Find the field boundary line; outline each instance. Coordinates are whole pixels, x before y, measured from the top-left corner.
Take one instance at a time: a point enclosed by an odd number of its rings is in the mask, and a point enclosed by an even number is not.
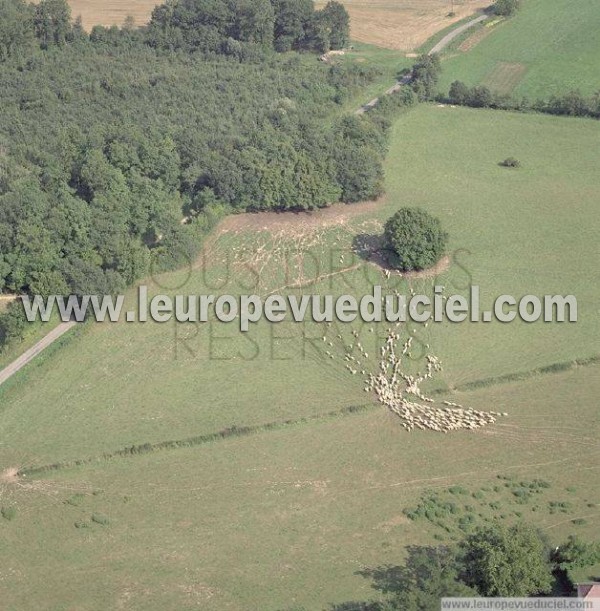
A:
[[[240,426],[234,425],[213,433],[203,434],[182,439],[143,443],[125,447],[118,450],[87,458],[67,460],[45,465],[19,468],[18,476],[29,476],[107,461],[119,458],[148,454],[160,451],[194,447],[234,437],[245,437],[273,430],[280,430],[293,426],[298,426],[314,422],[330,420],[340,417],[365,412],[375,407],[379,407],[378,403],[371,402],[359,405],[353,405],[321,414],[315,414],[299,418],[280,421],[274,421],[263,424],[248,426]]]
[[[473,19],[460,25],[452,30],[433,46],[431,50],[426,53],[426,55],[431,55],[439,53],[448,47],[449,44],[464,32],[487,19],[489,15],[486,12]],[[381,96],[374,98],[363,105],[355,111],[355,115],[361,115],[375,108],[379,103],[381,97],[395,94],[404,86],[409,84],[412,80],[412,72],[399,79]]]
[[[290,427],[331,420],[341,417],[366,412],[382,406],[374,401],[369,403],[349,406],[321,414],[315,414],[299,418],[248,426],[231,426],[216,432],[202,434],[182,439],[142,443],[124,447],[118,450],[80,459],[72,459],[44,465],[19,468],[18,476],[30,476],[122,458],[153,453],[165,450],[171,450],[198,446],[220,441],[232,437],[245,437],[275,430],[281,430]],[[531,371],[475,381],[450,389],[438,389],[429,393],[437,395],[448,394],[457,390],[469,390],[516,381],[523,381],[538,376],[559,373],[581,366],[588,366],[600,363],[600,354],[590,357],[538,368]]]
[[[461,392],[475,390],[489,386],[522,381],[530,379],[539,376],[563,372],[572,370],[578,367],[583,367],[598,364],[600,364],[600,353],[586,358],[560,362],[555,363],[526,371],[506,374],[499,376],[489,377],[458,385],[451,388],[450,391],[457,391]],[[448,391],[444,390],[437,390],[434,394],[441,394]]]

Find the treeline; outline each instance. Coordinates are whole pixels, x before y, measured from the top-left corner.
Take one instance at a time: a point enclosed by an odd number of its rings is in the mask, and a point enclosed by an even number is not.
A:
[[[453,82],[447,95],[439,92],[439,83],[441,72],[441,65],[438,55],[422,55],[417,59],[411,74],[410,86],[421,101],[437,101],[476,108],[487,108],[518,111],[527,111],[566,116],[600,118],[600,91],[590,96],[584,96],[578,91],[571,91],[563,95],[555,95],[546,100],[541,100],[532,101],[526,98],[515,98],[509,95],[496,93],[486,86],[476,86],[470,87],[463,82],[458,80]]]
[[[146,44],[157,49],[192,51],[240,56],[256,53],[257,49],[271,49],[279,52],[304,50],[322,52],[342,48],[348,44],[350,27],[349,15],[341,3],[330,0],[322,10],[315,10],[314,0],[168,0],[165,4],[156,7],[147,26],[136,29],[131,19],[127,20],[123,28],[95,26],[90,36],[94,42],[115,42],[119,44]],[[72,24],[70,10],[66,0],[42,0],[36,4],[29,4],[21,0],[0,0],[0,62],[12,56],[27,54],[34,45],[44,48],[63,45],[86,36],[79,20]]]
[[[553,551],[545,535],[537,529],[523,523],[508,527],[497,524],[476,529],[455,545],[434,547],[409,547],[406,563],[400,567],[388,565],[361,571],[362,576],[372,579],[372,587],[383,595],[380,601],[351,601],[329,607],[331,611],[419,611],[439,609],[443,597],[517,597],[574,596],[576,589],[571,572],[574,568],[592,567],[599,559],[599,544],[585,542],[573,536]]]
[[[240,52],[242,43],[253,43],[273,48],[280,52],[295,50],[312,50],[323,52],[333,49],[341,49],[347,44],[349,37],[349,15],[341,3],[332,0],[321,10],[315,10],[313,0],[170,0],[154,10],[147,34],[147,41],[154,47],[231,53]]]
[[[242,54],[231,54],[178,46],[156,48],[148,44],[150,28],[96,28],[88,35],[71,19],[65,0],[43,0],[36,8],[19,0],[0,0],[0,38],[2,45],[0,112],[0,292],[38,294],[114,294],[149,273],[169,269],[191,260],[199,250],[202,236],[225,214],[238,211],[308,209],[378,197],[381,192],[390,115],[400,106],[414,103],[415,95],[409,87],[364,117],[340,115],[340,105],[377,75],[374,70],[356,65],[327,65],[306,54],[280,53],[249,41]],[[278,49],[305,48],[306,21],[291,18],[301,6],[312,7],[312,3],[278,0],[272,4],[276,23],[272,42]],[[231,2],[190,0],[157,8],[154,25],[162,13],[181,20],[181,6],[194,11],[213,9],[235,6]],[[0,340],[20,335],[23,329],[15,304],[0,319]],[[188,40],[181,31],[173,40]],[[331,3],[324,14],[338,10]]]
[[[526,98],[517,99],[508,95],[498,94],[492,91],[488,87],[480,86],[469,87],[461,81],[454,81],[451,86],[447,99],[451,104],[462,105],[477,108],[489,108],[520,111],[531,111],[564,116],[600,118],[600,91],[591,96],[585,97],[578,91],[571,91],[563,95],[553,96],[547,100],[530,101]]]

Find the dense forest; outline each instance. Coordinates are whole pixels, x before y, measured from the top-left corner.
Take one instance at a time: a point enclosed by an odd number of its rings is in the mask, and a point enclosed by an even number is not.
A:
[[[319,62],[315,53],[346,44],[349,23],[344,8],[334,1],[318,12],[310,0],[181,0],[156,7],[148,27],[94,28],[88,36],[71,16],[66,0],[45,0],[34,6],[18,0],[0,0],[0,292],[40,294],[86,294],[118,292],[153,269],[171,268],[197,254],[203,234],[225,213],[269,209],[313,209],[338,201],[353,202],[380,194],[387,125],[384,109],[367,117],[345,116],[340,107],[352,92],[375,77],[370,69]],[[8,314],[0,325],[0,336],[8,337],[20,330]]]

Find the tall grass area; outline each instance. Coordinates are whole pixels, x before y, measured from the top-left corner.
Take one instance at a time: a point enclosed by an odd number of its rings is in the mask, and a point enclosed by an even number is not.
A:
[[[444,63],[442,86],[446,92],[453,80],[460,80],[472,86],[484,82],[493,89],[493,76],[502,64],[522,64],[525,68],[525,73],[512,92],[516,96],[526,96],[532,99],[543,98],[566,93],[570,90],[577,89],[587,95],[600,90],[600,66],[597,61],[600,54],[600,40],[597,34],[600,27],[600,5],[594,0],[581,0],[574,4],[571,0],[523,0],[519,12],[512,18],[499,26],[467,53],[459,52]]]

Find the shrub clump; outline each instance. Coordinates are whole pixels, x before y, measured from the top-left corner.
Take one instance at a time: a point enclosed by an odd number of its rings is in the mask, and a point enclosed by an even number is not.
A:
[[[441,222],[437,218],[418,208],[402,208],[386,222],[384,234],[386,246],[389,250],[388,260],[391,265],[403,271],[419,271],[433,266],[440,260],[444,253],[448,242],[448,235],[442,228]]]
[[[109,524],[110,522],[109,518],[106,516],[102,514],[98,514],[94,513],[91,517],[92,522],[105,526]]]
[[[13,520],[16,516],[17,512],[16,508],[12,506],[8,507],[3,506],[0,510],[0,512],[3,518],[9,521]]]

